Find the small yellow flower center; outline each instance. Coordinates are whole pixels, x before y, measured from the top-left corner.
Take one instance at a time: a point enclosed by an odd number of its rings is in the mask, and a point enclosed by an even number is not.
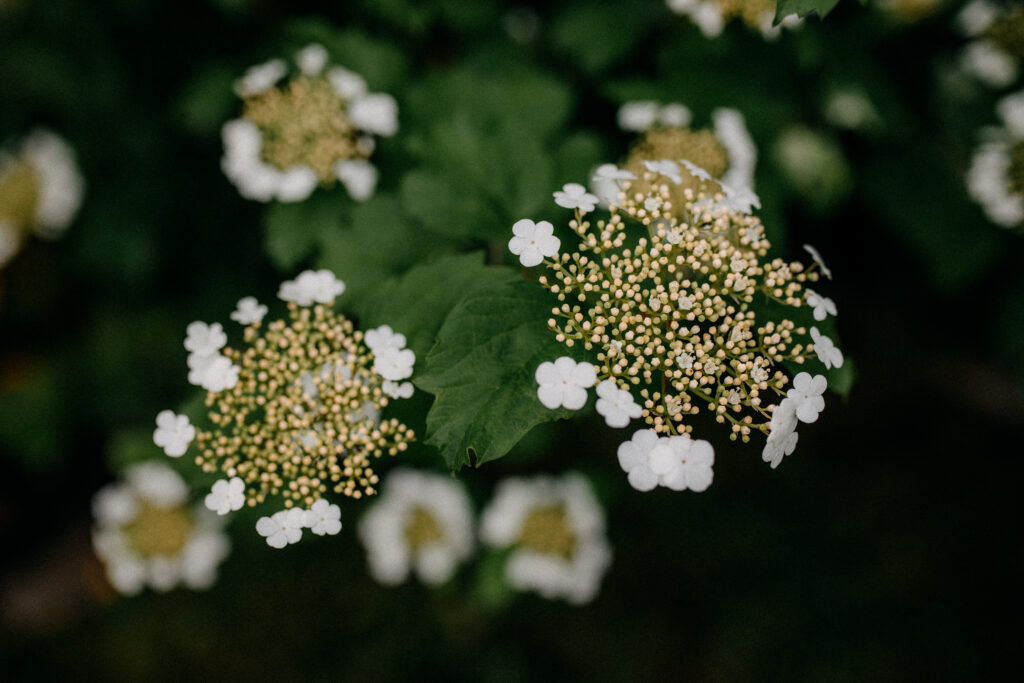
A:
[[[443,535],[439,524],[434,516],[428,511],[422,507],[416,506],[410,512],[404,530],[404,536],[414,554],[422,548],[442,539]]]
[[[32,224],[34,218],[39,196],[39,177],[32,165],[17,159],[0,174],[0,221],[5,221],[17,226],[24,228]]]
[[[684,128],[658,128],[647,131],[634,145],[625,166],[639,178],[632,183],[632,191],[647,194],[653,189],[643,178],[646,171],[645,161],[674,160],[677,164],[680,159],[685,159],[703,168],[714,178],[719,178],[729,167],[728,153],[711,129],[695,130]],[[679,186],[670,182],[670,196],[674,205],[680,207],[685,204],[685,191],[689,189],[695,192],[700,189],[700,181],[680,165],[683,182]]]
[[[769,12],[774,16],[777,4],[774,0],[718,0],[723,17],[727,21],[733,17],[738,17],[749,27],[753,29],[760,29],[762,16]]]
[[[568,522],[565,506],[555,505],[546,507],[539,507],[531,511],[525,519],[518,541],[519,546],[544,554],[556,555],[567,559],[571,558],[576,546],[576,537]]]
[[[244,116],[256,124],[263,134],[263,156],[266,162],[282,170],[302,164],[313,169],[323,185],[330,185],[335,179],[334,165],[340,160],[362,158],[357,142],[357,132],[346,113],[346,103],[325,77],[298,76],[286,84],[247,98],[244,107]]]
[[[166,508],[157,506],[141,501],[139,515],[122,530],[130,548],[143,557],[163,556],[172,557],[180,553],[195,527],[194,521],[189,510],[181,506]]]
[[[1000,15],[986,31],[984,35],[1004,51],[1020,59],[1024,59],[1024,7],[1013,7]]]

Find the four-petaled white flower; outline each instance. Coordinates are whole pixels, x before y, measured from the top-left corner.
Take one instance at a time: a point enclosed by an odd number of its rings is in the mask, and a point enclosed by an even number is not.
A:
[[[813,307],[813,316],[816,321],[824,321],[828,315],[837,315],[837,309],[834,301],[830,298],[821,296],[812,290],[806,288],[806,300],[809,306]]]
[[[379,176],[377,169],[373,164],[368,161],[360,159],[353,160],[347,159],[336,162],[334,167],[335,175],[341,181],[352,198],[357,201],[361,202],[370,198],[374,193]]]
[[[592,180],[599,181],[599,180],[616,182],[636,179],[636,175],[628,170],[622,169],[614,164],[609,163],[600,165],[594,172]]]
[[[260,535],[265,537],[269,546],[279,549],[299,541],[302,536],[302,530],[305,526],[305,511],[298,508],[291,508],[274,513],[271,517],[262,517],[257,521],[256,530]]]
[[[235,92],[241,97],[245,98],[265,92],[270,89],[287,74],[287,66],[282,59],[273,59],[268,62],[250,67],[241,78],[236,81],[234,85]]]
[[[542,362],[535,372],[535,378],[538,383],[538,398],[549,410],[564,407],[571,410],[578,410],[586,404],[587,390],[596,383],[596,371],[593,365],[587,362],[578,363],[569,357],[563,356],[552,362]]]
[[[384,353],[388,350],[400,350],[405,348],[407,341],[405,335],[394,331],[389,325],[382,325],[374,329],[367,331],[364,336],[364,342],[369,349],[376,354]]]
[[[678,185],[682,183],[681,168],[673,161],[664,159],[657,161],[644,161],[644,165],[649,171],[663,175],[669,178],[674,184]]]
[[[295,55],[295,61],[304,75],[316,75],[322,72],[328,62],[329,56],[327,51],[322,44],[313,43],[299,50]]]
[[[508,243],[509,250],[515,255],[519,256],[520,263],[525,267],[532,267],[540,264],[545,257],[553,257],[557,255],[561,240],[553,236],[553,225],[547,221],[541,221],[537,223],[529,219],[521,219],[513,225],[514,236]]]
[[[303,511],[303,522],[315,535],[335,535],[339,533],[342,527],[340,520],[341,511],[338,505],[332,504],[323,499],[319,499],[307,510]]]
[[[240,477],[234,477],[229,480],[222,479],[215,482],[211,489],[211,493],[205,497],[204,502],[206,508],[222,516],[234,511],[241,509],[245,502],[245,483]]]
[[[386,380],[397,381],[405,379],[412,375],[415,358],[415,354],[412,350],[406,349],[385,348],[382,352],[374,353],[374,370]]]
[[[278,294],[279,298],[285,301],[295,302],[301,306],[309,306],[314,303],[328,304],[345,291],[345,284],[340,280],[329,270],[323,269],[318,271],[308,270],[303,272],[294,280],[285,281],[280,287]]]
[[[239,371],[238,366],[232,364],[229,358],[220,354],[204,355],[193,353],[188,356],[187,362],[190,369],[188,380],[191,384],[201,387],[207,391],[216,393],[233,388],[238,381]]]
[[[153,438],[155,444],[163,449],[168,456],[179,457],[184,454],[197,432],[186,415],[177,415],[168,409],[159,413],[156,418],[157,429],[154,431]]]
[[[607,379],[598,384],[596,391],[598,398],[596,405],[597,412],[604,417],[608,426],[615,428],[622,428],[627,426],[630,420],[641,417],[642,409],[640,405],[636,403],[629,391],[619,389],[613,379]]]
[[[808,244],[804,244],[803,247],[812,257],[815,262],[819,267],[823,275],[825,275],[828,279],[832,279],[832,271],[827,267],[818,251],[812,246]]]
[[[261,322],[268,310],[267,306],[260,304],[256,298],[251,296],[242,298],[238,301],[236,310],[229,315],[231,319],[241,324],[246,325]]]
[[[205,356],[215,354],[227,343],[227,337],[220,323],[214,323],[210,325],[200,321],[196,321],[189,324],[186,329],[187,335],[183,346],[190,352]]]
[[[692,176],[702,181],[708,181],[712,180],[712,175],[703,168],[685,159],[681,159],[680,162]]]
[[[840,349],[836,347],[832,339],[827,336],[820,333],[815,326],[809,331],[814,342],[815,351],[819,358],[825,365],[827,369],[834,367],[841,368],[844,362],[844,357]]]
[[[410,398],[414,392],[414,388],[411,382],[405,382],[399,383],[389,380],[385,380],[382,384],[382,391],[389,396],[393,398]]]
[[[593,211],[600,200],[596,195],[589,193],[583,185],[576,183],[569,183],[564,185],[561,191],[557,191],[553,193],[556,204],[562,207],[570,209],[579,209],[584,212]]]
[[[827,379],[822,375],[817,375],[812,378],[808,372],[801,372],[794,377],[793,386],[787,393],[787,397],[792,400],[796,417],[801,421],[807,423],[812,423],[816,421],[820,412],[824,409],[824,400],[822,395],[827,387]]]
[[[397,115],[397,103],[391,95],[384,93],[369,93],[351,102],[348,108],[348,115],[350,119],[358,128],[380,136],[387,137],[395,134],[398,128]]]

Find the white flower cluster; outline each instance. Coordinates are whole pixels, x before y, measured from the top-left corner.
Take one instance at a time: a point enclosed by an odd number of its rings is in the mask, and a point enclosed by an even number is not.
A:
[[[328,159],[319,159],[318,163],[328,163],[332,178],[324,178],[323,171],[312,167],[318,164],[294,160],[286,167],[267,158],[265,132],[258,123],[245,116],[227,122],[222,129],[224,149],[222,169],[243,197],[264,202],[272,201],[295,202],[305,200],[318,187],[336,179],[343,184],[354,200],[364,201],[374,194],[379,172],[367,159],[375,147],[374,135],[385,137],[393,136],[398,130],[397,104],[390,94],[369,92],[365,80],[359,75],[340,66],[330,65],[327,50],[321,45],[311,44],[294,55],[300,78],[323,83],[338,100],[338,113],[344,117],[345,131],[332,130],[339,153]],[[235,84],[236,94],[248,101],[273,91],[289,74],[289,65],[281,58],[252,67]],[[302,113],[289,110],[280,112],[292,126],[303,125],[304,115],[311,130],[324,126],[325,112]],[[321,96],[318,103],[325,105]]]
[[[801,372],[794,377],[793,386],[788,392],[786,398],[779,403],[772,415],[769,434],[761,458],[774,469],[779,465],[784,456],[793,454],[799,437],[795,430],[798,422],[812,423],[816,421],[824,406],[823,394],[827,387],[827,380],[823,375],[817,375],[812,378],[808,372]]]
[[[278,549],[301,541],[304,529],[308,529],[316,535],[337,535],[342,527],[340,520],[340,507],[320,498],[312,504],[309,509],[294,508],[286,508],[268,517],[264,516],[257,521],[256,530],[266,541],[269,546]]]
[[[990,0],[972,0],[960,11],[955,22],[962,34],[972,39],[961,51],[959,61],[961,68],[991,88],[1004,88],[1016,81],[1020,73],[1020,59],[997,40],[993,39],[992,29],[1002,26],[1010,28],[1011,22],[1021,23],[1021,16],[1011,16],[1012,9],[1004,7]]]
[[[473,513],[470,500],[461,484],[449,477],[407,469],[397,469],[390,472],[380,498],[364,515],[359,523],[358,534],[366,549],[369,571],[376,581],[389,586],[404,583],[412,572],[425,584],[435,586],[445,583],[453,576],[459,564],[467,560],[474,549]]]
[[[11,153],[0,151],[0,195],[4,200],[0,207],[0,267],[7,263],[20,249],[26,236],[31,233],[46,239],[57,239],[63,234],[79,209],[84,192],[84,181],[78,167],[73,149],[60,137],[46,129],[37,129],[23,139],[17,151]]]
[[[693,440],[687,435],[666,437],[660,436],[652,429],[641,429],[634,433],[630,441],[623,442],[618,449],[618,459],[621,467],[627,474],[628,481],[637,491],[647,492],[661,485],[676,491],[688,490],[700,493],[709,487],[713,479],[714,450],[710,443],[704,440]]]
[[[1024,104],[1024,90],[1000,99],[997,105],[997,111],[1003,126],[984,131],[985,140],[975,151],[966,178],[967,189],[972,198],[979,203],[990,220],[1000,226],[1011,228],[1020,226],[1024,221],[1024,188],[1014,184],[1014,180],[1024,177]]]
[[[597,595],[604,574],[611,563],[612,553],[606,538],[604,513],[586,480],[580,475],[571,473],[558,478],[542,476],[529,479],[511,478],[500,483],[492,501],[482,513],[480,535],[484,544],[494,547],[511,549],[505,568],[506,579],[513,588],[523,591],[535,591],[547,599],[562,598],[573,604],[586,604]]]
[[[415,353],[406,347],[407,341],[403,334],[395,332],[387,324],[368,331],[364,336],[364,342],[374,355],[374,370],[384,378],[383,391],[393,398],[408,398],[412,396],[414,389],[411,381],[400,382],[411,376],[415,362]]]
[[[775,13],[775,2],[750,3],[754,9],[761,8],[751,15],[749,10],[738,12],[730,6],[726,7],[718,0],[666,0],[667,7],[677,14],[688,16],[693,23],[697,26],[706,38],[715,38],[721,34],[725,25],[732,15],[738,13],[746,23],[759,30],[765,39],[771,41],[777,39],[783,28],[793,29],[801,25],[803,21],[795,14],[787,15],[777,26],[773,26]],[[742,2],[739,7],[744,7]]]
[[[105,564],[109,581],[117,591],[134,595],[148,585],[157,591],[166,591],[180,584],[193,589],[206,589],[215,582],[219,565],[230,552],[230,541],[222,529],[222,521],[202,508],[187,506],[188,489],[181,477],[166,465],[145,461],[127,468],[124,474],[124,481],[111,484],[97,492],[93,500],[93,512],[96,523],[93,533],[93,544],[97,554]]]

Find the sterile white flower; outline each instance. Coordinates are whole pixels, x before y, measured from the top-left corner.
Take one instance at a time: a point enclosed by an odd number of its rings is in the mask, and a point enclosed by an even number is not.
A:
[[[153,439],[155,444],[164,450],[167,455],[173,457],[179,457],[183,455],[194,438],[196,433],[187,416],[183,415],[177,415],[168,409],[159,413],[156,418],[157,428],[154,432]]]
[[[384,93],[369,93],[355,98],[349,103],[348,112],[349,117],[354,124],[361,129],[380,136],[387,137],[394,135],[398,130],[397,111],[397,103],[391,95]]]
[[[658,115],[658,121],[662,126],[681,128],[688,126],[691,122],[692,118],[692,114],[689,108],[680,103],[668,103],[660,108]]]
[[[607,425],[614,428],[626,427],[631,419],[639,418],[642,414],[642,408],[634,399],[631,393],[618,387],[613,379],[606,379],[597,385],[596,392],[598,398],[596,405],[597,412],[604,417]]]
[[[75,152],[63,138],[45,129],[36,129],[22,141],[19,157],[34,170],[36,178],[35,188],[36,194],[35,209],[31,227],[35,234],[46,239],[56,239],[63,234],[79,209],[84,194],[85,184],[77,164]]]
[[[369,349],[376,354],[383,353],[388,350],[400,350],[405,348],[407,343],[405,335],[393,331],[389,325],[383,325],[374,329],[368,330],[364,335],[364,342]]]
[[[711,175],[703,168],[685,159],[681,159],[680,162],[687,170],[690,174],[699,180],[706,181],[711,181],[712,179]]]
[[[819,267],[823,275],[825,275],[828,279],[832,279],[832,271],[827,267],[818,251],[812,246],[808,244],[804,244],[803,247],[812,257],[815,262]]]
[[[553,362],[542,362],[535,372],[535,378],[538,383],[538,398],[549,410],[564,407],[571,410],[578,410],[586,404],[587,390],[596,383],[596,370],[590,362],[578,362],[564,355]]]
[[[201,387],[207,391],[216,393],[233,388],[238,380],[239,368],[232,363],[229,358],[219,354],[205,355],[193,353],[188,356],[188,365],[190,369],[188,379],[190,383]]]
[[[844,361],[844,357],[840,349],[836,347],[832,339],[827,336],[820,333],[816,327],[812,327],[809,331],[814,342],[815,351],[819,359],[824,363],[826,368],[829,369],[833,367],[838,368],[842,367]]]
[[[339,506],[320,498],[307,510],[303,511],[303,522],[315,535],[335,535],[339,533],[342,527],[340,520],[341,511]]]
[[[769,434],[762,455],[763,461],[769,463],[774,470],[780,464],[784,456],[790,455],[795,449],[798,439],[798,435],[795,430],[798,422],[794,400],[785,397],[776,407],[772,415]]]
[[[830,298],[822,296],[810,289],[805,289],[807,304],[813,308],[813,316],[815,320],[822,321],[826,319],[828,315],[837,316],[837,309],[834,301]]]
[[[631,101],[623,104],[620,108],[617,115],[618,125],[622,130],[636,132],[643,132],[650,128],[657,121],[660,108],[659,102],[654,101]]]
[[[792,389],[787,392],[787,396],[792,402],[796,417],[801,421],[807,423],[814,423],[818,418],[819,414],[824,408],[824,400],[822,395],[827,387],[827,379],[822,375],[817,375],[812,378],[808,372],[801,372],[794,377]]]
[[[586,188],[582,185],[577,183],[566,183],[561,190],[553,193],[556,204],[562,207],[572,209],[578,209],[584,212],[589,212],[594,210],[599,200],[597,196],[588,192]]]
[[[373,195],[378,179],[378,171],[372,163],[364,160],[342,160],[335,165],[335,173],[337,177],[344,185],[352,198],[358,201],[365,201]]]
[[[654,173],[658,173],[667,177],[675,184],[678,185],[682,183],[682,177],[680,168],[674,161],[668,160],[661,160],[657,161],[644,161],[643,163],[648,170]]]
[[[316,75],[322,72],[326,65],[329,58],[328,52],[323,45],[314,43],[306,46],[297,52],[295,56],[295,61],[304,75]]]
[[[608,163],[598,166],[594,173],[592,180],[605,180],[617,182],[628,180],[635,180],[637,175],[627,170],[619,168],[617,165]]]
[[[553,236],[553,225],[547,221],[541,221],[537,223],[529,219],[521,219],[513,225],[514,236],[508,243],[509,250],[515,255],[519,256],[519,260],[524,267],[532,267],[540,264],[544,258],[556,257],[560,244],[560,240]]]
[[[212,484],[211,493],[205,497],[204,502],[206,508],[222,516],[242,508],[245,502],[245,483],[240,477],[234,477],[229,480],[221,479]]]
[[[715,136],[727,152],[729,166],[721,178],[724,190],[727,185],[733,190],[726,195],[735,202],[745,202],[749,204],[743,212],[750,213],[750,205],[760,208],[760,203],[754,191],[754,176],[757,159],[757,148],[746,127],[744,117],[740,111],[732,108],[719,108],[711,112]]]
[[[374,370],[386,380],[397,381],[405,379],[412,375],[415,358],[415,353],[408,349],[400,349],[386,348],[381,352],[374,352]]]
[[[335,66],[328,70],[327,75],[329,81],[336,92],[343,98],[347,100],[352,100],[366,93],[367,91],[367,85],[362,76],[343,67]]]
[[[414,388],[411,382],[407,382],[398,383],[390,380],[386,380],[381,385],[382,391],[390,397],[398,399],[410,398],[414,392]]]
[[[242,298],[238,301],[236,310],[229,315],[231,319],[241,324],[246,325],[261,322],[268,310],[267,306],[260,304],[256,298],[250,296]]]
[[[960,53],[959,61],[961,68],[991,88],[1002,88],[1010,85],[1017,79],[1020,69],[1018,62],[1014,57],[1001,49],[990,40],[980,39],[967,44]]]
[[[236,81],[234,86],[236,94],[244,98],[263,93],[272,88],[287,72],[287,67],[284,61],[280,59],[273,59],[262,64],[251,67],[246,71],[242,78]]]
[[[284,301],[294,302],[302,306],[310,306],[314,303],[329,304],[345,291],[345,284],[340,280],[329,270],[323,269],[318,271],[308,270],[303,272],[294,280],[285,281],[279,288],[278,297]]]
[[[265,537],[268,545],[279,550],[287,545],[297,543],[302,538],[302,530],[305,526],[305,511],[298,508],[291,508],[274,513],[271,517],[262,517],[257,521],[256,530],[260,535]]]
[[[318,179],[314,170],[308,166],[298,165],[277,173],[276,198],[282,202],[296,202],[301,201],[309,197],[315,189],[318,183]]]
[[[606,539],[604,513],[585,478],[571,472],[561,477],[535,477],[531,479],[506,479],[500,483],[493,498],[481,515],[480,535],[483,542],[491,547],[511,549],[505,568],[505,578],[516,590],[535,591],[547,599],[562,598],[574,604],[583,604],[594,599],[599,591],[601,581],[612,559],[611,549]]]
[[[396,585],[406,581],[411,571],[425,584],[437,586],[449,580],[461,562],[469,558],[473,549],[473,516],[471,503],[462,485],[451,477],[399,468],[389,472],[381,494],[375,503],[359,521],[358,535],[366,549],[369,569],[375,580],[386,585]]]
[[[194,321],[187,326],[186,331],[187,336],[184,342],[185,350],[203,356],[215,355],[227,342],[227,337],[220,322],[209,324],[199,321]]]

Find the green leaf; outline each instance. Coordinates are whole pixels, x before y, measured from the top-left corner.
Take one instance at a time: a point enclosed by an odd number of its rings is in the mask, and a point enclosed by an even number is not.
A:
[[[551,304],[544,290],[534,282],[523,281],[511,269],[499,269],[504,275],[502,282],[475,289],[452,311],[438,333],[436,343],[427,358],[425,370],[414,379],[418,387],[435,394],[436,400],[427,417],[426,442],[438,447],[449,467],[456,470],[466,465],[477,466],[504,456],[534,425],[572,415],[572,411],[546,409],[537,398],[534,374],[539,363],[565,355],[565,348],[554,339],[545,322],[550,314]]]
[[[557,47],[573,56],[586,71],[593,73],[607,68],[628,56],[642,34],[653,13],[637,11],[632,12],[626,11],[617,3],[600,4],[594,3],[577,3],[565,8],[554,20],[551,30],[551,39]]]
[[[467,192],[465,186],[451,182],[434,170],[420,169],[407,173],[402,180],[400,190],[402,202],[409,214],[420,220],[426,228],[437,234],[453,237],[468,237],[483,231],[489,232],[495,228],[487,228],[499,221],[475,192]]]
[[[306,201],[294,203],[276,203],[269,207],[265,216],[265,251],[277,267],[285,271],[292,270],[311,253],[322,235],[342,229],[344,204],[346,200],[342,191],[336,190],[332,192],[316,192]]]
[[[839,0],[778,0],[776,14],[773,23],[776,25],[785,17],[792,14],[797,14],[802,19],[812,13],[816,13],[822,19],[838,4]]]
[[[365,299],[356,309],[360,317],[360,327],[365,330],[385,324],[406,335],[409,348],[416,352],[418,369],[422,367],[444,321],[453,308],[471,291],[491,288],[508,277],[505,269],[489,268],[484,265],[482,253],[443,256],[432,262],[414,268],[404,275],[381,284],[374,295]]]

